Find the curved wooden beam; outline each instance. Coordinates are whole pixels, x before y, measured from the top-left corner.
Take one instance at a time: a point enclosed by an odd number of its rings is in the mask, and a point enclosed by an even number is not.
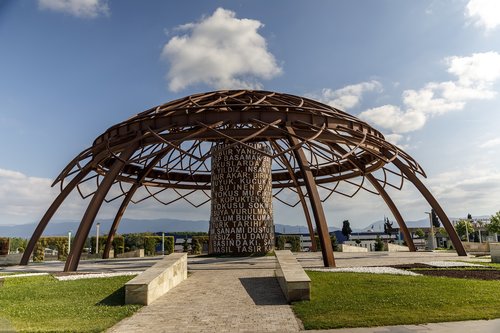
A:
[[[102,258],[104,259],[108,259],[113,240],[123,215],[131,200],[136,191],[141,185],[135,182],[132,186],[122,202],[116,214],[109,232],[108,231],[108,236],[106,242]]]
[[[137,189],[142,186],[143,181],[149,174],[153,169],[158,162],[173,149],[179,149],[178,144],[182,141],[180,140],[171,142],[165,141],[165,142],[169,147],[155,157],[144,169],[137,177],[136,183],[134,183],[124,199],[118,210],[116,214],[109,232],[103,254],[103,259],[108,259],[113,240],[124,213]],[[183,139],[185,140],[204,132],[221,124],[222,123],[215,123],[202,128],[195,131],[189,135],[188,135]]]
[[[399,211],[393,201],[382,186],[380,184],[372,174],[367,174],[365,176],[380,194],[387,205],[390,209],[404,235],[404,239],[409,248],[410,252],[416,252],[416,248],[410,233]]]
[[[288,160],[285,155],[280,154],[279,157],[287,169],[289,173],[296,188],[299,199],[304,212],[305,217],[311,239],[311,252],[317,252],[317,247],[314,230],[312,224],[311,216],[306,202],[304,194],[295,176],[295,173],[290,164]],[[275,141],[269,140],[277,152],[282,152],[283,150]]]
[[[74,242],[65,264],[64,270],[65,272],[74,271],[77,269],[85,241],[88,236],[89,232],[97,214],[109,190],[113,184],[116,178],[125,164],[123,161],[128,160],[136,150],[137,145],[133,145],[120,154],[120,159],[116,159],[111,167],[106,174],[103,180],[97,190],[94,194],[86,210],[76,234]]]
[[[421,181],[418,178],[404,163],[397,158],[394,158],[392,162],[396,167],[400,169],[403,173],[414,185],[420,192],[434,210],[443,224],[459,256],[468,256],[463,245],[448,217],[442,208],[434,197]],[[395,156],[385,149],[383,152],[387,158],[391,158]]]
[[[66,198],[79,183],[92,169],[90,165],[87,165],[77,174],[59,194],[48,209],[40,221],[32,235],[24,252],[21,260],[19,265],[27,265],[37,243],[44,231],[47,225],[55,213],[62,203]]]
[[[304,181],[309,197],[313,213],[315,220],[319,238],[322,249],[323,262],[325,267],[335,267],[335,261],[331,242],[325,215],[323,209],[317,187],[303,149],[300,146],[294,149],[293,152],[303,176]],[[286,128],[289,134],[288,137],[289,144],[293,147],[299,145],[300,141],[296,138],[294,130],[292,127],[287,125]]]

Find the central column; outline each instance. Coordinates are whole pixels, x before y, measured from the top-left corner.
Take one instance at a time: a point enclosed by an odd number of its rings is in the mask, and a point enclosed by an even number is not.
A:
[[[274,234],[272,200],[271,158],[260,152],[270,153],[270,149],[265,143],[247,143],[247,146],[240,144],[235,145],[221,144],[212,149],[211,194],[211,213],[209,235],[209,254],[232,254],[236,255],[259,254],[264,254],[274,249]]]

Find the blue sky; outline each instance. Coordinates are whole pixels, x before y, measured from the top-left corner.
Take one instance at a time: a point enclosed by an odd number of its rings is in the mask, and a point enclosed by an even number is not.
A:
[[[94,138],[111,126],[155,105],[198,92],[224,88],[259,88],[307,96],[341,108],[369,122],[420,162],[428,176],[426,182],[450,216],[489,215],[499,210],[500,184],[500,114],[500,5],[495,0],[407,1],[131,1],[70,0],[3,1],[0,6],[0,224],[30,223],[38,220],[57,193],[49,184],[73,157],[91,144]],[[329,225],[338,227],[345,218],[354,225],[361,227],[391,214],[380,198],[369,194],[360,194],[352,201],[336,196],[325,204]],[[208,219],[209,206],[196,210],[183,205],[168,207],[149,203],[130,208],[126,216],[156,218],[164,216],[190,219]],[[391,192],[404,217],[409,220],[424,218],[428,207],[408,183],[401,192]],[[86,203],[73,196],[55,218],[79,220]],[[277,223],[305,225],[300,213],[275,204]],[[116,208],[111,205],[103,210],[99,217],[112,217]]]

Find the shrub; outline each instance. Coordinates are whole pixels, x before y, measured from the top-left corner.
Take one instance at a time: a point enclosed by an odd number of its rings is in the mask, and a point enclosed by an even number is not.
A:
[[[300,250],[300,236],[294,235],[279,235],[276,239],[276,248],[279,250],[284,250],[285,248],[285,244],[290,242],[291,246],[291,251],[294,252],[299,252]]]
[[[147,255],[155,255],[157,246],[161,244],[162,242],[162,236],[145,236],[143,240],[144,248],[146,256]],[[174,249],[174,237],[172,236],[165,236],[165,242],[164,246],[165,254],[168,254],[173,253]]]
[[[335,234],[331,234],[330,239],[332,246],[333,251],[338,251],[338,245],[337,240]],[[315,235],[316,246],[317,246],[316,250],[317,252],[322,251],[321,243],[319,239],[319,236]]]
[[[192,253],[195,254],[201,254],[203,250],[204,246],[208,248],[209,236],[193,236],[192,239]]]
[[[41,237],[38,241],[35,246],[33,257],[33,261],[36,262],[43,261],[45,258],[45,254],[44,250],[48,247],[51,248],[55,248],[58,252],[58,260],[63,260],[67,257],[68,253],[68,237],[64,236],[59,237]]]
[[[375,251],[383,251],[385,246],[384,242],[382,240],[379,236],[377,236],[375,242]]]
[[[0,238],[0,255],[6,255],[9,253],[10,239],[8,238],[2,237],[4,238]]]

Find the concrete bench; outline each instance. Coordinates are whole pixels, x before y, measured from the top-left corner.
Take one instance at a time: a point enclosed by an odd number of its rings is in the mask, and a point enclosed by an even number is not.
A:
[[[144,256],[144,249],[139,249],[137,250],[126,252],[119,254],[116,255],[115,258],[134,258],[138,257],[143,258]],[[111,253],[110,254],[110,258],[112,258]]]
[[[489,247],[491,256],[491,262],[496,263],[500,263],[500,243],[496,242],[494,243],[489,243]]]
[[[174,253],[169,255],[136,277],[125,284],[125,304],[137,304],[148,305],[187,278],[187,253]]]
[[[275,255],[277,259],[276,276],[283,292],[288,302],[304,300],[310,300],[310,286],[311,280],[305,272],[290,250],[276,250]]]
[[[355,246],[344,244],[339,244],[338,247],[340,251],[338,252],[368,252],[368,249],[364,247],[359,246]]]

